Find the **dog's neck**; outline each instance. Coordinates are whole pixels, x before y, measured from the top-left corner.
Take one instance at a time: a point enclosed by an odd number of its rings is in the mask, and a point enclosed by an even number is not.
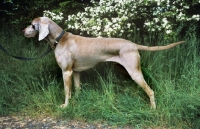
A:
[[[56,39],[56,43],[59,43],[60,39],[62,38],[65,33],[64,29]]]
[[[52,48],[53,49],[55,49],[56,45],[58,44],[60,40],[63,36],[65,34],[65,30],[64,32],[63,30],[57,38],[52,38],[51,34],[50,36],[49,34],[45,39],[50,45]]]
[[[54,24],[52,28],[52,26],[49,27],[49,33],[47,37],[44,39],[52,46],[50,47],[55,48],[56,44],[60,41],[57,40],[60,40],[64,34],[64,32],[62,28],[55,23],[52,24]]]

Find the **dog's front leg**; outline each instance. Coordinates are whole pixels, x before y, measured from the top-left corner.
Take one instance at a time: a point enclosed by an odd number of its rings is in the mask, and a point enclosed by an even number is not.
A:
[[[66,107],[68,104],[69,100],[71,97],[71,83],[72,75],[73,71],[71,70],[65,70],[67,71],[63,71],[63,77],[64,85],[65,99],[65,103],[60,106],[62,107]]]

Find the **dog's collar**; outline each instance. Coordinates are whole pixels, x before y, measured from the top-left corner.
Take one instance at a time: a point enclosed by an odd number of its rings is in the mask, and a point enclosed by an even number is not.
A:
[[[59,42],[61,38],[62,38],[65,33],[64,29],[58,37],[57,37],[55,42],[53,46],[56,47],[56,46]]]

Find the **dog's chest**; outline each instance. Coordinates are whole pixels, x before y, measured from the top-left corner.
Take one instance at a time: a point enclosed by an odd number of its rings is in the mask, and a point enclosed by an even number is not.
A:
[[[72,55],[68,50],[67,52],[66,48],[61,48],[57,49],[56,47],[55,52],[55,57],[58,64],[62,69],[64,69],[69,66],[69,65],[73,63],[72,56]]]

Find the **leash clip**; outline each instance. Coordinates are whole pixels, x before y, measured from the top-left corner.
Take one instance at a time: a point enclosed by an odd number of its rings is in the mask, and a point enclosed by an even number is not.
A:
[[[52,45],[51,46],[52,49],[55,49],[58,43],[58,41],[54,41],[56,42]]]

